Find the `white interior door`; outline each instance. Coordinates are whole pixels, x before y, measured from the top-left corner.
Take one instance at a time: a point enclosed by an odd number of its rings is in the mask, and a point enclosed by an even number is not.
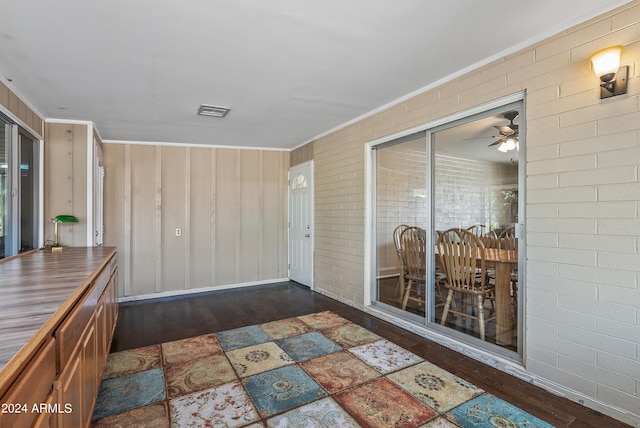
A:
[[[104,167],[100,166],[98,169],[98,176],[96,200],[96,208],[95,215],[96,219],[94,223],[95,227],[95,246],[102,246],[104,242],[103,239],[104,226],[103,213],[104,191]]]
[[[313,164],[312,161],[290,168],[289,175],[289,275],[290,279],[307,286],[311,287],[313,278]]]
[[[104,176],[105,170],[102,164],[103,152],[101,148],[94,139],[94,174],[93,211],[93,224],[94,228],[93,235],[93,246],[102,246],[103,244],[104,223],[103,216],[104,188]]]

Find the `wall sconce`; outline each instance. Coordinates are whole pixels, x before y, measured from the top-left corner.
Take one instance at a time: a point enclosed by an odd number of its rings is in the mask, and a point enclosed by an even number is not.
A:
[[[77,223],[78,219],[72,215],[59,215],[50,220],[54,223],[54,242],[52,246],[52,251],[61,251],[64,247],[60,244],[59,235],[59,231],[58,227],[60,223]]]
[[[623,46],[617,45],[600,50],[592,54],[590,58],[593,65],[594,73],[601,79],[601,99],[603,99],[627,93],[628,66],[624,66],[620,67],[620,54]]]

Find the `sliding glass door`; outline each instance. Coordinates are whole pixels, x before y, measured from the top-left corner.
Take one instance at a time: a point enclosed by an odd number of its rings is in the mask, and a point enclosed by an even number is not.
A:
[[[494,345],[507,352],[519,352],[521,343],[523,268],[523,214],[522,193],[524,176],[523,163],[522,101],[518,101],[452,119],[410,134],[372,145],[373,205],[374,276],[374,303],[385,310],[433,329],[452,338],[490,348]],[[451,278],[455,276],[441,261],[437,245],[439,235],[450,229],[467,230],[482,242],[485,270],[480,269],[480,256],[473,267],[477,284],[482,277],[488,290],[483,297],[482,307],[477,305],[477,297],[457,290],[451,291]],[[481,341],[481,324],[486,333]],[[448,313],[443,317],[445,306]]]
[[[38,247],[39,241],[39,226],[38,222],[39,202],[39,141],[31,136],[27,132],[0,113],[0,259],[18,254]]]
[[[446,327],[452,336],[462,334],[474,338],[481,338],[481,324],[485,331],[485,341],[511,351],[518,351],[520,302],[517,293],[522,285],[520,260],[518,248],[522,242],[519,212],[519,197],[521,185],[520,156],[523,143],[519,127],[521,111],[520,104],[516,103],[496,109],[435,128],[430,134],[432,171],[430,175],[432,192],[433,216],[432,230],[434,239],[449,229],[466,230],[478,238],[485,248],[484,257],[485,269],[481,270],[481,258],[476,259],[476,285],[484,281],[487,290],[483,297],[482,320],[473,294],[456,291],[450,292],[447,267],[442,265],[439,255],[433,254],[433,263],[442,277],[438,286],[441,298],[433,307],[432,323]],[[449,310],[444,320],[443,315],[446,306]],[[447,307],[446,298],[450,293],[451,299]]]

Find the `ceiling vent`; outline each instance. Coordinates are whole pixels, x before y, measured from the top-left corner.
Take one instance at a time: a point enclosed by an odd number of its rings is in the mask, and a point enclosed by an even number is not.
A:
[[[230,107],[215,106],[213,105],[201,104],[197,111],[198,115],[217,117],[223,118],[230,110]]]

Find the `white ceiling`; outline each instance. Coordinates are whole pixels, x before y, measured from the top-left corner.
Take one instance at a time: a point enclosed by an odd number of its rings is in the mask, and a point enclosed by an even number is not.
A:
[[[104,140],[178,143],[291,149],[393,101],[519,49],[627,2],[623,0],[456,0],[451,1],[401,0],[392,3],[387,0],[78,0],[3,0],[0,6],[0,75],[44,117],[93,121]],[[196,110],[201,103],[232,107],[231,111],[224,119],[196,116]]]

